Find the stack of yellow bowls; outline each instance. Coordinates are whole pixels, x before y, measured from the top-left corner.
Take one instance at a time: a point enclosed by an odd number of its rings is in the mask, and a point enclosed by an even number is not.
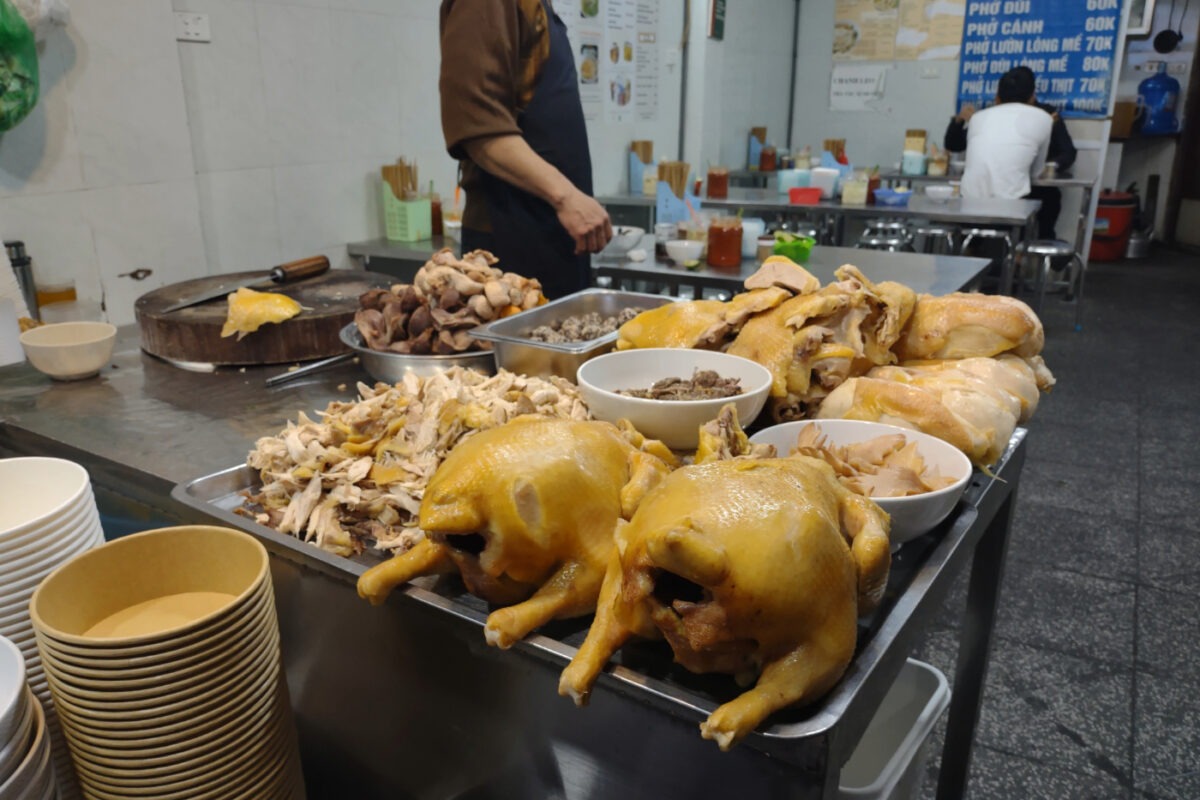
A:
[[[73,559],[46,577],[33,596],[30,609],[42,662],[84,795],[93,798],[153,798],[160,800],[241,797],[263,800],[305,797],[295,732],[280,655],[278,629],[266,550],[254,538],[233,529],[187,525],[123,537]]]

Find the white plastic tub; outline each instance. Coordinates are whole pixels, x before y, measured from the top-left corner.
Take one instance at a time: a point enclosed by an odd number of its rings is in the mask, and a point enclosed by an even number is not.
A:
[[[838,796],[845,798],[880,800],[905,800],[919,798],[928,756],[929,738],[936,723],[949,705],[950,691],[946,678],[938,669],[926,663],[909,659],[881,704],[854,752],[842,770]]]

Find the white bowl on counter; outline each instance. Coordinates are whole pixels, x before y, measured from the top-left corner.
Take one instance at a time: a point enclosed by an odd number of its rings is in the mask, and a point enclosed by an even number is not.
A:
[[[884,497],[872,498],[891,518],[890,538],[894,547],[929,532],[949,516],[960,499],[973,472],[973,468],[967,456],[951,444],[922,432],[882,423],[856,420],[827,419],[788,422],[766,428],[750,437],[751,442],[774,445],[780,458],[789,455],[795,446],[801,429],[808,424],[816,425],[831,445],[843,446],[887,435],[902,434],[909,441],[915,443],[928,469],[935,469],[943,476],[954,479],[954,483],[940,490],[904,497]]]
[[[117,329],[110,322],[77,321],[45,325],[21,333],[20,342],[30,363],[40,371],[54,379],[66,381],[83,379],[96,375],[112,356]]]
[[[703,253],[704,242],[697,240],[682,240],[678,239],[669,241],[665,245],[668,256],[677,265],[681,267],[686,266],[691,262],[699,261]]]
[[[639,244],[645,236],[645,230],[639,227],[629,226],[618,226],[613,228],[613,237],[599,254],[603,256],[622,256]]]
[[[929,184],[924,187],[924,194],[935,202],[946,202],[955,196],[955,186],[948,184]]]
[[[761,411],[766,401],[772,379],[770,371],[751,360],[719,352],[690,349],[650,348],[618,351],[596,357],[579,366],[577,381],[584,400],[595,418],[611,422],[626,418],[645,436],[663,441],[668,447],[680,450],[694,449],[698,443],[700,426],[714,419],[726,403],[734,403],[742,426],[749,426]],[[722,377],[739,379],[743,393],[734,397],[700,400],[661,400],[641,398],[618,394],[620,390],[647,389],[661,379],[675,377],[689,379],[697,369],[714,371]]]

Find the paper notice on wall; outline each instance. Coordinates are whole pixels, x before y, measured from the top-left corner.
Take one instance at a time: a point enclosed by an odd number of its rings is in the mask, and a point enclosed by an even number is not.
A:
[[[637,38],[637,22],[638,0],[606,0],[604,12],[604,38],[601,51],[603,65],[602,91],[604,95],[609,122],[622,123],[633,121],[636,106],[635,97],[635,42]]]
[[[899,15],[895,46],[895,60],[905,60],[957,59],[959,55],[965,11],[965,0],[902,0],[899,7]]]
[[[835,18],[832,51],[834,61],[891,61],[894,55],[899,15],[898,8],[899,0],[837,0],[835,4]]]
[[[657,41],[658,19],[658,0],[637,0],[636,11],[636,40],[634,44],[634,63],[635,67],[634,84],[635,95],[633,101],[638,121],[656,121],[658,117],[659,91],[659,51]]]
[[[840,111],[864,111],[873,109],[875,103],[882,99],[884,93],[886,73],[889,67],[885,64],[855,64],[835,63],[833,67],[830,90],[830,109]]]
[[[585,119],[590,121],[599,119],[603,110],[602,65],[601,53],[603,36],[602,19],[600,15],[601,0],[553,0],[554,10],[563,21],[572,49],[579,81],[580,96]]]

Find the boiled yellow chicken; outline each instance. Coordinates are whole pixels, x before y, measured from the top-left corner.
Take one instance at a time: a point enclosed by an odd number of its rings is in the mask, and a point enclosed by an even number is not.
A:
[[[303,307],[294,299],[279,293],[260,292],[243,287],[228,295],[228,315],[221,332],[221,337],[226,338],[236,333],[239,341],[247,335],[256,331],[264,324],[281,323],[299,314]]]
[[[839,280],[809,294],[798,295],[746,322],[727,352],[757,361],[772,372],[771,407],[775,419],[789,419],[807,416],[822,398],[851,376],[863,374],[873,366],[894,363],[891,347],[898,339],[915,306],[916,296],[912,290],[893,282],[874,284],[852,265],[843,265],[835,273]]]
[[[577,421],[527,416],[479,433],[454,448],[430,480],[421,503],[419,522],[427,537],[411,550],[365,572],[358,581],[358,593],[374,604],[382,603],[393,589],[417,576],[458,571],[470,592],[501,607],[489,616],[484,630],[488,643],[506,648],[549,620],[582,615],[594,610],[605,570],[614,548],[613,531],[618,520],[629,518],[644,495],[670,471],[662,460],[633,446],[612,424],[596,421]]]
[[[666,638],[679,664],[696,673],[729,673],[758,683],[736,699],[719,707],[701,726],[701,734],[726,749],[753,730],[772,712],[796,703],[815,701],[831,689],[844,673],[856,646],[856,615],[875,606],[882,596],[890,565],[888,516],[873,502],[842,487],[827,464],[801,455],[782,459],[734,459],[681,467],[648,493],[629,522],[620,523],[593,624],[583,645],[560,678],[559,692],[582,705],[609,658],[630,636]]]
[[[1041,321],[1028,305],[1013,297],[972,293],[953,293],[942,296],[920,295],[903,337],[896,344],[896,353],[901,361],[920,359],[955,359],[973,357],[989,357],[1009,352],[1024,358],[1038,356],[1044,344],[1044,331]]]
[[[775,286],[766,287],[737,295],[728,302],[713,300],[681,301],[643,312],[624,324],[618,331],[617,349],[654,348],[690,348],[713,349],[722,347],[730,336],[740,330],[745,321],[755,314],[777,306],[791,295],[788,290]]]
[[[1039,376],[1026,360],[1013,355],[1003,355],[997,358],[973,358],[909,363],[872,369],[866,376],[849,379],[825,398],[816,417],[821,419],[840,418],[876,421],[919,430],[947,441],[961,450],[978,466],[993,464],[1003,453],[1017,424],[1028,420],[1036,409],[1039,397]]]
[[[701,426],[699,432],[698,446],[693,461],[694,465],[742,457],[768,458],[776,456],[775,445],[751,443],[740,424],[735,404],[727,403],[720,410],[717,417]]]

